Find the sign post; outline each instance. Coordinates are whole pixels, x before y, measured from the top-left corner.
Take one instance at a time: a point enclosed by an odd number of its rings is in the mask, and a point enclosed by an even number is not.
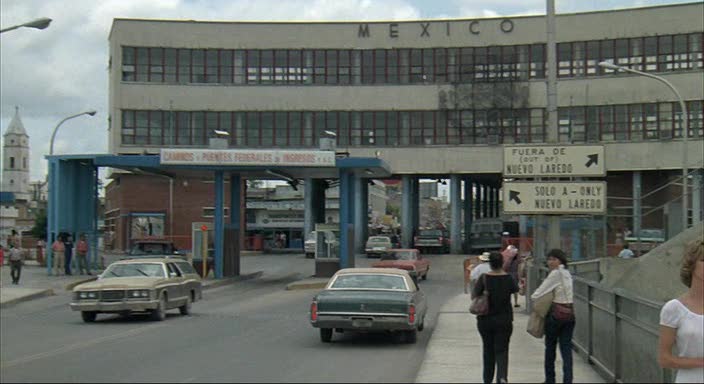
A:
[[[202,233],[202,245],[203,243],[202,250],[202,278],[205,279],[208,273],[207,266],[207,232],[208,228],[207,225],[202,225],[200,229],[201,229]]]

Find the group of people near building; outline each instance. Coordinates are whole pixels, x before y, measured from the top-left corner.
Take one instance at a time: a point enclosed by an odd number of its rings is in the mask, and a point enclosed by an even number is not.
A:
[[[54,275],[59,276],[60,274],[69,275],[73,275],[71,270],[74,244],[71,234],[61,233],[52,244],[53,263],[53,269]],[[88,246],[85,234],[81,234],[78,242],[75,246],[76,250],[77,262],[80,275],[91,275],[88,259]]]
[[[688,288],[687,292],[678,298],[668,301],[661,310],[658,361],[662,368],[678,369],[675,383],[704,382],[704,239],[698,239],[686,245],[680,271],[680,279]],[[477,316],[477,326],[483,342],[483,382],[490,383],[496,378],[496,383],[508,382],[508,363],[509,343],[513,328],[513,310],[511,306],[511,295],[516,295],[520,290],[525,292],[525,262],[510,245],[502,252],[486,252],[479,257],[480,264],[471,268],[470,283],[473,299],[488,293],[488,313]],[[534,304],[541,300],[549,300],[550,304],[541,327],[540,335],[544,335],[544,367],[545,383],[555,383],[555,369],[556,349],[558,345],[562,357],[563,383],[572,383],[573,377],[572,340],[576,323],[572,276],[567,268],[568,260],[564,251],[552,248],[547,254],[547,265],[550,272],[540,285],[531,295]],[[519,306],[516,300],[514,306]]]

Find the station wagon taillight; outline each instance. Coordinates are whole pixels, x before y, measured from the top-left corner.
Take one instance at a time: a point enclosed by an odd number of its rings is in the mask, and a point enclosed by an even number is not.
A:
[[[408,323],[410,324],[414,324],[415,322],[416,309],[414,304],[410,304],[408,310]]]
[[[316,312],[318,311],[317,307],[317,303],[318,302],[314,301],[311,303],[310,310],[310,318],[311,322],[316,322],[317,320],[318,313]]]

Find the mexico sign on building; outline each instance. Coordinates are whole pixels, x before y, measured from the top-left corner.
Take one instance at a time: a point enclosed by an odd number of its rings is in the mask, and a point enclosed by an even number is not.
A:
[[[605,176],[604,155],[603,146],[578,145],[546,145],[539,146],[516,146],[504,147],[504,157],[503,176],[507,178],[516,177],[589,177]]]
[[[503,208],[505,213],[514,214],[584,214],[601,215],[606,213],[606,181],[574,181],[570,182],[548,181],[513,181],[503,183]]]

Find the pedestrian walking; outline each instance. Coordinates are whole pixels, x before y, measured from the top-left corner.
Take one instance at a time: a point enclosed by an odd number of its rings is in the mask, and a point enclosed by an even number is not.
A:
[[[74,245],[72,237],[69,233],[64,236],[64,245],[65,249],[64,253],[65,257],[65,275],[72,275],[71,270],[71,265]]]
[[[473,292],[473,296],[477,297],[487,291],[489,298],[489,309],[487,315],[477,315],[477,326],[483,342],[483,377],[484,383],[492,383],[496,372],[496,380],[499,384],[508,382],[508,367],[509,343],[513,328],[513,311],[511,307],[511,294],[517,292],[518,288],[514,280],[503,269],[503,256],[497,252],[490,252],[489,259],[490,271],[485,273],[478,280]]]
[[[88,243],[87,245],[85,234],[81,234],[79,240],[80,241],[76,244],[77,258],[78,264],[79,274],[83,275],[85,270],[85,274],[91,275],[87,258],[88,252]]]
[[[675,383],[704,383],[704,318],[704,242],[701,238],[686,244],[680,272],[680,279],[688,289],[683,295],[666,303],[661,310],[660,321],[658,363],[662,368],[677,369]],[[677,355],[673,354],[673,347],[676,347]]]
[[[553,294],[552,304],[545,320],[545,346],[544,365],[545,383],[555,383],[555,369],[556,347],[559,343],[560,351],[563,362],[563,383],[572,383],[573,377],[573,363],[571,342],[576,321],[575,320],[573,305],[573,284],[570,272],[566,269],[567,261],[565,253],[558,249],[551,249],[547,255],[547,262],[550,272],[544,281],[531,296],[534,301],[546,295]]]
[[[54,275],[59,276],[61,271],[65,271],[65,258],[64,251],[65,253],[65,248],[63,240],[63,235],[59,235],[52,245],[53,257],[53,263]]]
[[[10,244],[9,260],[11,267],[11,272],[12,284],[19,284],[23,262],[23,258],[22,254],[21,249],[15,246],[15,244]]]
[[[483,252],[477,259],[481,262],[478,264],[470,267],[470,277],[469,282],[471,297],[474,297],[474,289],[480,277],[485,273],[491,271],[490,260],[490,252]]]
[[[519,284],[519,273],[518,268],[523,258],[519,254],[518,249],[513,245],[508,245],[506,249],[502,253],[504,261],[503,267],[506,272],[513,278],[517,285]],[[518,303],[518,292],[513,294],[514,300],[514,307],[521,307]]]

